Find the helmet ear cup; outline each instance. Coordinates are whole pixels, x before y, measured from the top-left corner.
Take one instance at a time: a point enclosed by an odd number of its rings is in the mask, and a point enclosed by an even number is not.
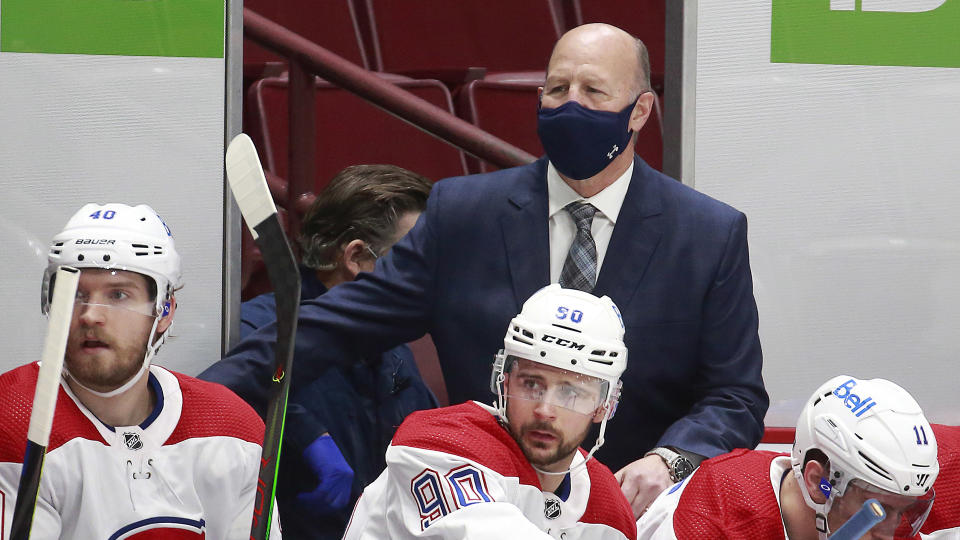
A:
[[[610,397],[605,407],[606,409],[606,416],[608,419],[612,419],[616,413],[623,386],[622,380],[618,380],[615,385],[611,388]]]

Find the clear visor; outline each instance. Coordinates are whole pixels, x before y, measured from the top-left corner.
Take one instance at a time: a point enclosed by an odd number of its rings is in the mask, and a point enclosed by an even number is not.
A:
[[[852,479],[843,496],[836,499],[833,505],[833,511],[838,519],[837,527],[843,524],[858,511],[867,499],[875,499],[882,505],[887,517],[870,531],[883,535],[891,535],[897,538],[910,538],[917,534],[930,512],[935,496],[933,488],[921,497],[913,497],[893,493],[872,485],[860,479]]]
[[[85,314],[91,314],[93,310],[101,310],[108,309],[110,313],[125,314],[137,314],[152,318],[157,316],[155,303],[151,301],[136,300],[121,292],[109,292],[105,294],[94,294],[78,291],[74,302],[74,313],[76,317]]]
[[[504,368],[504,393],[509,398],[540,402],[559,407],[584,415],[592,415],[602,406],[609,390],[609,382],[602,379],[551,366],[534,361],[511,356],[507,358]]]

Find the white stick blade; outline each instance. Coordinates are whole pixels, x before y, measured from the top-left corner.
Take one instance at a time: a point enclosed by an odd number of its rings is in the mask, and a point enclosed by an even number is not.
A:
[[[241,133],[232,140],[227,149],[225,159],[226,172],[229,184],[242,214],[254,238],[258,238],[254,228],[277,211],[268,187],[255,146],[250,138],[245,134]]]
[[[47,333],[41,357],[41,363],[36,387],[28,432],[28,439],[45,447],[48,443],[59,388],[67,341],[74,310],[74,305],[80,272],[72,267],[61,266],[57,271],[54,283],[53,299],[50,305]]]

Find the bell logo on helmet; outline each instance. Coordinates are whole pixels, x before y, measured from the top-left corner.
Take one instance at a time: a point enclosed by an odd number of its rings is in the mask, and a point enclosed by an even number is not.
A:
[[[585,345],[574,342],[570,340],[549,335],[544,334],[541,340],[548,343],[554,343],[561,347],[565,347],[578,350],[583,350]]]
[[[75,242],[76,245],[115,245],[116,241],[112,239],[90,239],[78,238]]]
[[[877,403],[870,397],[863,399],[858,395],[853,393],[852,390],[857,384],[856,379],[850,379],[839,386],[833,391],[833,395],[844,401],[844,405],[854,413],[856,417],[860,417]]]

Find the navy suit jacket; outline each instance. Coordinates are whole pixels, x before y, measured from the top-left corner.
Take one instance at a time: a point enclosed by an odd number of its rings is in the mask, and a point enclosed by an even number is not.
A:
[[[614,471],[640,457],[653,446],[671,445],[709,457],[740,447],[752,448],[760,441],[768,401],[761,375],[762,359],[747,248],[746,216],[660,173],[636,157],[633,175],[593,293],[611,297],[623,314],[629,358],[618,412],[607,428],[606,443],[596,455]],[[490,402],[490,371],[494,353],[501,348],[508,323],[531,294],[549,283],[548,210],[545,157],[529,165],[480,175],[447,179],[437,183],[416,226],[377,263],[376,270],[301,305],[293,377],[295,387],[317,377],[331,361],[382,351],[430,332],[436,345],[451,403],[472,399]],[[256,406],[265,401],[276,328],[271,325],[249,336],[213,368],[229,369],[230,387]]]

